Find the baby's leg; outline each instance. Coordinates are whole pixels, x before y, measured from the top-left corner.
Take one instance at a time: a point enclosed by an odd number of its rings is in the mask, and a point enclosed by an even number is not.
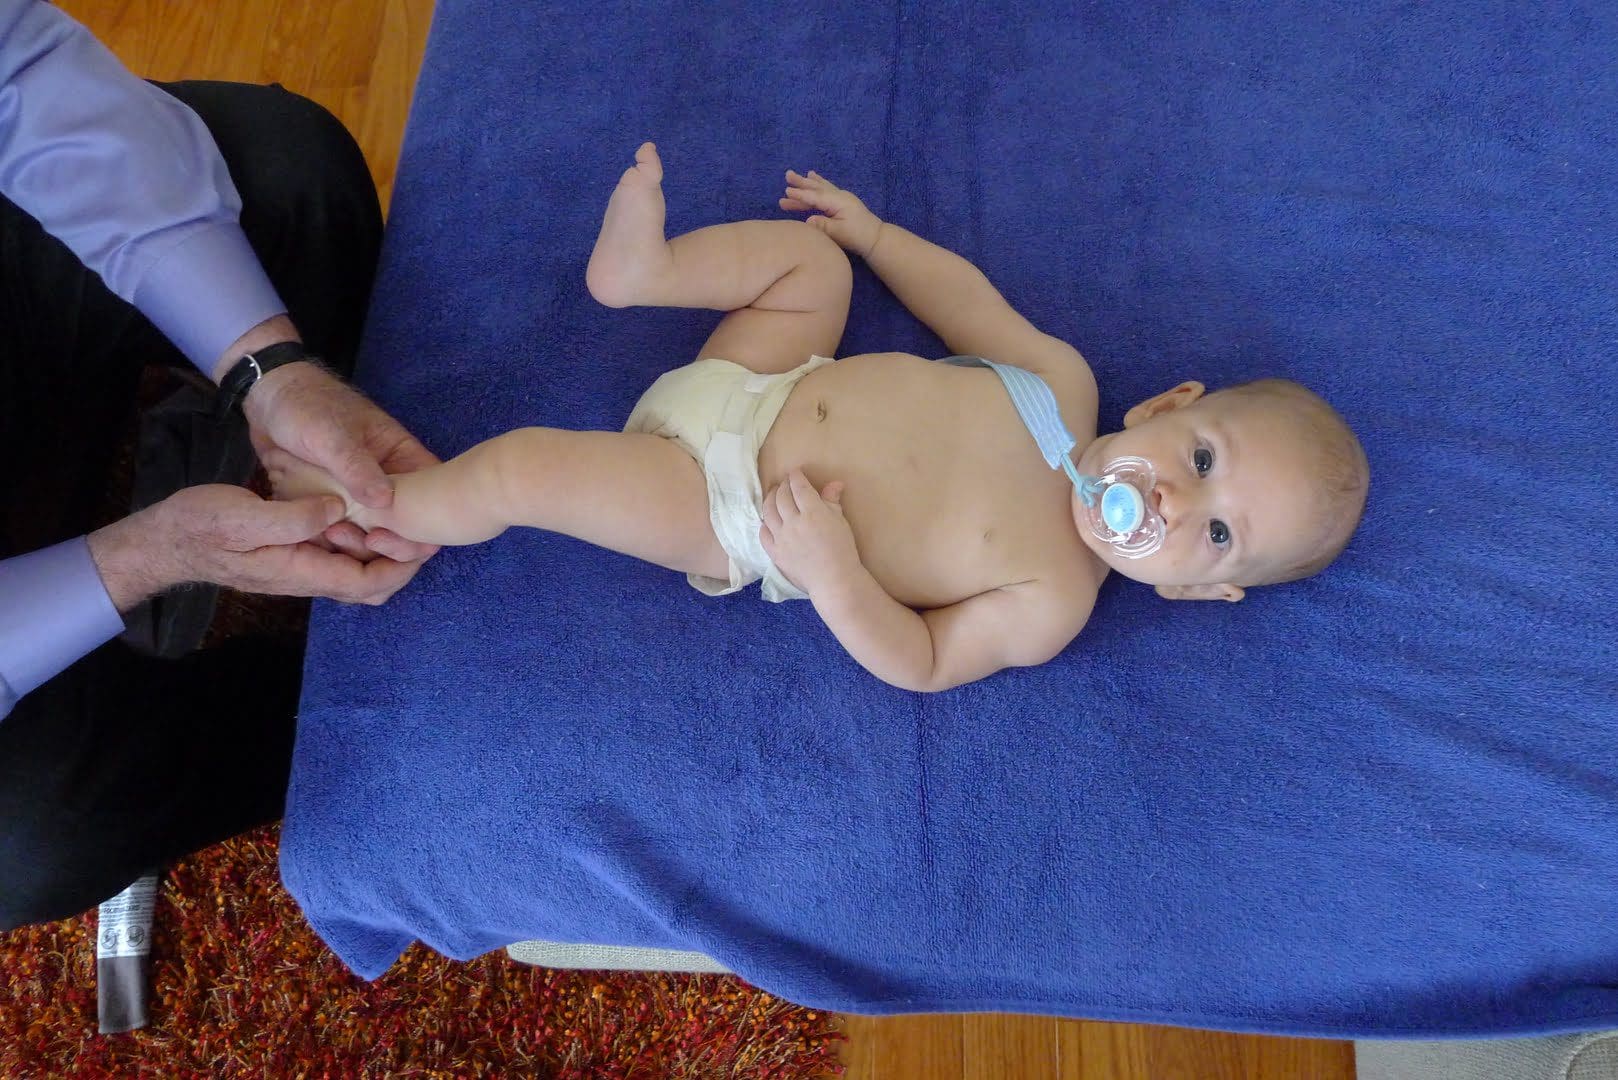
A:
[[[278,448],[264,453],[262,462],[279,498],[294,498],[316,494],[334,494],[346,500],[346,519],[366,530],[385,527],[412,541],[448,545],[476,544],[500,534],[510,523],[501,520],[493,451],[495,439],[475,446],[452,460],[416,472],[392,476],[395,492],[392,506],[381,510],[360,504],[331,474]]]
[[[728,559],[712,530],[705,476],[694,459],[671,440],[647,434],[524,428],[495,437],[440,465],[393,477],[395,492],[392,507],[380,511],[357,504],[327,473],[276,450],[264,459],[278,492],[286,496],[331,492],[347,498],[350,518],[365,529],[385,527],[412,541],[460,546],[488,540],[514,524],[558,532],[672,569],[721,578],[728,576]]]
[[[664,306],[709,308],[728,312],[698,356],[724,358],[762,373],[784,372],[800,365],[812,354],[834,355],[846,322],[851,285],[851,270],[845,253],[825,235],[800,220],[746,221],[704,228],[664,241],[665,207],[661,186],[662,168],[654,146],[648,142],[636,153],[637,165],[627,170],[611,197],[586,275],[592,296],[608,306]]]

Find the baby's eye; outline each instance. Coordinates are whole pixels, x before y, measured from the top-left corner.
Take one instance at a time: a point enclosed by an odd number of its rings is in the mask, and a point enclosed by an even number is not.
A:
[[[1210,522],[1209,533],[1211,541],[1218,546],[1225,546],[1230,541],[1230,531],[1227,525],[1222,521],[1215,519]]]
[[[1211,450],[1205,447],[1199,447],[1194,451],[1193,460],[1198,477],[1207,475],[1213,463],[1213,454]]]

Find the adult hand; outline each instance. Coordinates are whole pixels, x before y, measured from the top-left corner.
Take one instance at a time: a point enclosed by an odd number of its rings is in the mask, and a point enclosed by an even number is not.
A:
[[[400,424],[350,385],[313,363],[298,362],[275,369],[263,377],[244,399],[244,410],[260,457],[275,446],[332,474],[362,504],[378,509],[391,505],[393,490],[387,475],[414,471],[440,461]],[[367,533],[346,521],[327,530],[326,539],[354,558],[367,559],[378,553],[401,563],[420,563],[438,550],[434,546],[410,542],[383,528]]]
[[[410,580],[421,564],[384,558],[363,562],[312,542],[344,514],[343,500],[326,495],[287,501],[266,501],[247,489],[226,485],[205,485],[184,489],[144,510],[89,535],[90,551],[115,606],[124,612],[150,596],[182,583],[209,582],[248,592],[301,596],[321,596],[354,603],[380,604]]]

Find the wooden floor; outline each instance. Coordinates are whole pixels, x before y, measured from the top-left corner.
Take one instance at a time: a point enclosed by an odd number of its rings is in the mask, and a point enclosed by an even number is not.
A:
[[[848,1017],[844,1024],[849,1036],[846,1080],[1245,1080],[1352,1080],[1355,1072],[1352,1042],[1273,1038],[1163,1027],[993,1014],[881,1018]]]
[[[361,144],[386,207],[390,199],[403,128],[430,21],[433,0],[60,0],[59,6],[85,23],[139,75],[160,80],[199,78],[280,83],[323,104],[345,122]],[[848,1019],[847,1080],[1287,1080],[1352,1080],[1353,1057],[1350,1043],[1264,1038],[1156,1027],[993,1015]]]
[[[324,105],[345,123],[357,139],[370,165],[385,208],[390,201],[400,142],[433,11],[433,0],[204,0],[61,0],[58,6],[85,24],[137,74],[154,80],[209,79],[280,84]]]

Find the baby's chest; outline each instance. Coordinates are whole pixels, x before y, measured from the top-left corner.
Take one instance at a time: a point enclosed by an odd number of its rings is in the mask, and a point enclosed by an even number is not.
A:
[[[894,483],[894,477],[871,476],[866,483],[850,483],[844,502],[864,563],[895,597],[918,607],[938,607],[1002,586],[1049,578],[1054,570],[1087,557],[1069,520],[1062,518],[1063,493],[1045,483],[1031,483],[1027,472],[999,470],[975,460],[942,475],[917,474],[914,483]]]

